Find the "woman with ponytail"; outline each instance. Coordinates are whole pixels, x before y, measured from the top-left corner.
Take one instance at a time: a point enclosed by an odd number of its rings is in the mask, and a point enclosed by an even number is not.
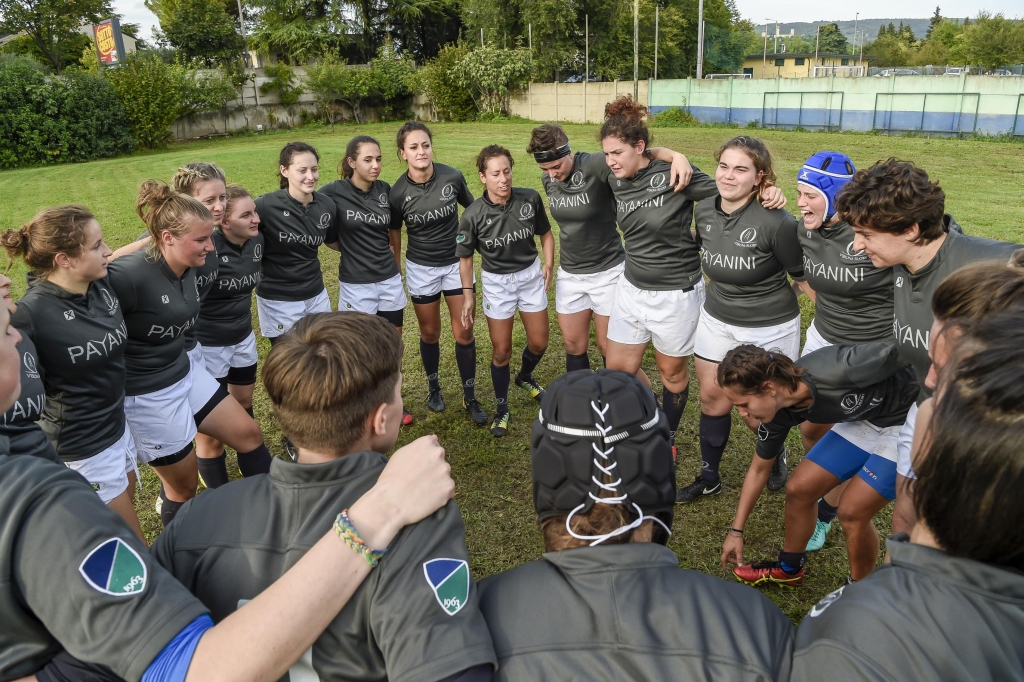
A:
[[[717,383],[744,419],[759,422],[755,456],[745,477],[737,510],[723,547],[721,565],[736,564],[734,574],[740,581],[753,585],[772,583],[793,586],[803,584],[807,544],[815,529],[817,499],[844,481],[851,480],[839,503],[839,517],[846,535],[851,580],[860,580],[874,570],[879,550],[879,538],[871,518],[895,498],[896,452],[899,431],[920,389],[913,368],[900,359],[898,348],[892,341],[860,344],[828,346],[794,361],[781,353],[745,343],[729,351],[717,368]],[[789,430],[805,422],[835,425],[796,467],[786,489],[785,541],[778,560],[745,565],[742,554],[745,524],[769,478],[775,459],[782,453]]]
[[[699,249],[691,232],[694,203],[719,193],[714,180],[695,167],[688,185],[680,192],[675,192],[670,182],[671,164],[651,157],[651,137],[646,125],[647,108],[624,95],[605,107],[605,121],[599,134],[607,163],[614,177],[609,179],[617,209],[617,219],[624,236],[626,254],[624,275],[619,281],[608,324],[608,367],[634,373],[640,369],[648,343],[652,341],[663,387],[662,404],[668,418],[673,443],[689,395],[688,360],[693,351],[697,324],[704,295]],[[779,207],[786,205],[780,191],[772,186],[761,199],[766,206]]]
[[[86,478],[102,501],[124,518],[140,538],[144,536],[133,504],[137,478],[133,437],[125,422],[125,349],[128,335],[122,310],[107,272],[112,253],[104,241],[101,227],[89,210],[76,204],[45,209],[18,230],[6,230],[1,239],[10,259],[22,258],[31,276],[30,288],[18,302],[11,323],[22,333],[22,366],[29,370],[26,354],[35,356],[34,379],[41,379],[46,401],[36,419],[62,462]],[[21,442],[14,437],[11,450],[17,455]],[[34,354],[28,350],[28,344],[34,345]]]
[[[718,364],[730,349],[744,343],[777,350],[790,357],[797,357],[800,345],[801,318],[799,304],[786,275],[799,279],[803,276],[803,262],[794,216],[782,209],[767,209],[757,200],[776,180],[770,152],[761,140],[743,134],[728,141],[717,150],[715,180],[719,195],[703,199],[695,208],[696,238],[702,252],[702,269],[708,280],[707,298],[701,307],[694,348],[696,370],[700,386],[701,411],[699,433],[701,468],[694,482],[679,490],[679,502],[694,502],[722,491],[719,468],[731,431],[732,405],[715,382]],[[784,487],[787,475],[785,450],[776,460],[767,488],[774,492]],[[756,429],[758,424],[748,422],[749,428]]]
[[[183,503],[195,496],[198,470],[192,440],[198,429],[236,449],[243,476],[266,472],[271,459],[259,428],[222,385],[198,414],[189,400],[193,387],[192,365],[185,346],[185,332],[195,326],[201,305],[196,273],[213,249],[211,238],[214,223],[212,214],[204,204],[158,181],[148,180],[141,185],[135,210],[149,229],[151,242],[147,249],[120,258],[110,266],[110,280],[122,308],[127,327],[125,415],[134,437],[140,461],[151,464],[162,482],[158,506],[162,521],[166,526]],[[213,459],[213,467],[203,467],[203,476],[216,478],[223,463]]]

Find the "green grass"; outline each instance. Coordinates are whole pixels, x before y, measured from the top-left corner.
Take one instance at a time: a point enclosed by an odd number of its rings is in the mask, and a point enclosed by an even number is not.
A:
[[[150,176],[168,181],[178,165],[195,160],[213,161],[223,168],[231,181],[241,183],[256,195],[276,189],[277,152],[288,141],[302,139],[316,146],[322,155],[322,182],[336,178],[334,169],[350,136],[366,133],[382,140],[385,158],[383,178],[392,182],[404,168],[395,153],[394,138],[398,123],[362,126],[318,127],[239,138],[181,144],[164,151],[111,160],[0,173],[0,228],[16,228],[44,206],[74,202],[86,204],[97,214],[109,245],[116,248],[135,238],[143,228],[134,211],[135,188]],[[459,386],[450,328],[443,322],[441,378],[449,409],[436,415],[425,409],[426,383],[418,355],[417,327],[411,305],[406,312],[405,402],[418,421],[403,431],[400,444],[425,434],[437,433],[448,452],[467,529],[467,541],[477,579],[538,558],[542,549],[532,507],[528,439],[535,403],[513,386],[510,401],[513,418],[508,436],[498,441],[470,423],[459,407]],[[1024,242],[1021,146],[1014,143],[758,130],[774,153],[779,181],[795,209],[795,173],[806,157],[822,148],[847,151],[861,168],[890,155],[913,160],[941,182],[947,194],[947,206],[969,233]],[[677,506],[671,548],[679,555],[682,566],[732,579],[719,568],[721,546],[755,442],[738,418],[722,467],[726,492],[694,506]],[[517,160],[515,184],[542,190],[537,169],[524,151],[532,123],[506,122],[486,124],[434,124],[436,160],[462,169],[476,195],[481,191],[473,163],[480,147],[495,142],[511,148]],[[791,618],[798,620],[817,599],[840,585],[847,574],[845,544],[837,528],[822,551],[811,557],[807,584],[798,590],[769,589],[768,594]],[[746,560],[774,557],[782,543],[783,493],[765,493],[747,525]],[[723,129],[657,128],[654,143],[682,151],[699,167],[713,169],[713,150],[734,133]],[[697,388],[695,380],[679,436],[678,480],[688,484],[699,469]],[[564,371],[564,350],[555,320],[552,291],[550,349],[535,374],[546,384]],[[153,508],[157,488],[155,475],[146,467],[137,509],[151,540],[161,527]],[[493,395],[487,370],[490,348],[485,324],[477,325],[479,355],[478,397],[493,410]],[[256,413],[273,452],[284,451],[262,388],[256,393]],[[567,125],[575,149],[597,151],[596,126]],[[324,278],[333,301],[337,294],[337,254],[322,249]],[[17,296],[24,290],[23,268],[18,264],[12,272]],[[792,468],[802,451],[795,433],[789,440]],[[889,531],[889,509],[876,520],[883,535]],[[520,352],[526,339],[517,322],[514,348]],[[649,352],[644,368],[653,379],[659,376]],[[804,298],[804,324],[809,323],[813,310]],[[592,343],[591,358],[597,367],[601,361]],[[260,338],[261,356],[269,350],[269,343]]]

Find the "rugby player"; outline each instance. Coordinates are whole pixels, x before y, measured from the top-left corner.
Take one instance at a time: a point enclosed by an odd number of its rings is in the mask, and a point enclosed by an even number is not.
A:
[[[264,361],[263,381],[281,428],[297,449],[297,462],[276,457],[269,475],[238,481],[196,497],[161,535],[152,549],[157,560],[203,602],[218,623],[269,587],[322,536],[338,509],[349,506],[378,481],[401,427],[402,339],[383,317],[358,313],[339,312],[307,316],[279,341]],[[335,618],[325,625],[307,657],[292,670],[291,679],[347,680],[489,680],[495,660],[491,639],[478,608],[477,590],[469,573],[462,518],[454,500],[396,535],[385,556],[367,552],[379,568]],[[335,525],[348,528],[343,517]]]
[[[213,248],[210,238],[213,230],[212,216],[204,204],[153,179],[141,185],[135,210],[148,227],[152,242],[147,248],[118,259],[109,266],[109,278],[123,312],[128,334],[126,349],[125,413],[141,462],[151,464],[163,483],[156,507],[165,526],[183,503],[195,495],[198,471],[192,440],[198,429],[236,449],[242,475],[260,474],[269,468],[270,454],[263,442],[261,429],[222,385],[198,413],[194,400],[192,363],[185,348],[184,332],[194,326],[199,315],[200,298],[194,269],[201,266]]]
[[[894,276],[894,331],[901,353],[916,369],[919,377],[927,376],[930,361],[928,357],[929,336],[932,325],[931,300],[935,290],[950,273],[971,262],[983,260],[1006,261],[1021,245],[965,235],[951,215],[945,213],[945,194],[938,184],[912,162],[891,158],[858,172],[837,198],[837,209],[842,219],[852,225],[855,233],[854,250],[865,252],[877,268],[892,267]],[[917,410],[916,404],[911,410],[899,437],[898,491],[908,490],[914,477],[910,456]],[[894,532],[909,531],[898,515],[894,520]],[[931,394],[923,385],[919,402]]]
[[[625,372],[601,369],[595,374],[583,371],[568,373],[551,384],[531,433],[533,492],[545,549],[543,558],[480,581],[481,607],[493,637],[499,665],[496,680],[751,680],[787,680],[793,633],[789,620],[765,597],[743,586],[679,567],[679,558],[665,546],[673,517],[675,474],[667,420],[653,393],[638,378]]]
[[[350,139],[338,168],[341,178],[321,187],[320,192],[334,201],[337,207],[337,216],[324,240],[328,247],[341,252],[338,277],[339,287],[338,310],[362,312],[382,316],[402,332],[405,307],[407,303],[400,268],[401,217],[389,202],[390,185],[379,179],[382,165],[382,156],[379,144],[374,138],[363,135]],[[404,409],[403,424],[412,424],[413,415]]]
[[[927,421],[928,443],[914,458],[916,523],[911,534],[894,535],[886,544],[892,561],[875,571],[867,581],[838,589],[813,607],[798,629],[792,679],[799,682],[824,679],[837,680],[971,679],[979,682],[1024,679],[1024,527],[1024,499],[1019,493],[1024,480],[1024,347],[1021,343],[1024,313],[1018,311],[989,316],[970,328],[961,341],[953,361],[940,373],[933,416]]]
[[[548,209],[559,227],[559,263],[555,283],[556,312],[565,347],[567,371],[591,368],[588,351],[592,318],[599,352],[604,359],[607,355],[607,327],[614,295],[624,268],[625,253],[616,226],[615,204],[610,185],[612,174],[601,153],[572,152],[565,130],[559,124],[544,124],[533,129],[527,152],[532,154],[542,172],[541,178],[548,201]],[[671,164],[670,183],[677,192],[682,190],[690,180],[693,170],[685,156],[664,148],[651,147],[651,157]]]
[[[324,283],[318,251],[335,220],[336,206],[330,198],[315,190],[319,179],[319,156],[315,148],[303,142],[290,142],[282,149],[279,159],[280,189],[256,198],[256,211],[260,218],[260,233],[264,236],[263,277],[256,290],[257,309],[261,334],[273,343],[306,314],[330,311],[330,303]]]
[[[758,442],[722,552],[721,565],[736,564],[733,574],[741,581],[753,585],[772,583],[793,587],[803,583],[807,544],[815,528],[817,499],[844,481],[852,479],[840,500],[839,517],[846,536],[851,580],[860,580],[875,568],[880,542],[872,520],[875,514],[895,498],[896,443],[899,430],[919,390],[915,372],[900,356],[897,346],[892,341],[826,346],[794,361],[777,351],[768,351],[753,345],[741,345],[729,352],[718,367],[718,384],[745,418],[759,421]],[[742,554],[745,524],[770,474],[774,459],[781,454],[789,430],[805,421],[835,425],[800,462],[786,488],[785,542],[777,560],[746,565]]]
[[[134,440],[125,420],[125,352],[128,334],[121,308],[107,271],[112,253],[104,241],[101,228],[91,211],[80,205],[67,205],[41,210],[26,226],[3,233],[3,244],[9,256],[23,259],[33,279],[27,293],[21,298],[12,319],[23,335],[36,346],[37,370],[42,378],[47,400],[38,421],[62,461],[89,481],[101,501],[115,510],[141,539],[143,533],[133,504],[137,478]]]
[[[456,240],[462,286],[465,296],[460,317],[464,326],[471,326],[475,315],[474,252],[479,251],[481,255],[483,306],[492,345],[491,375],[497,404],[490,431],[496,438],[505,436],[511,419],[507,398],[511,375],[509,365],[512,354],[512,337],[514,318],[517,309],[526,332],[527,342],[522,352],[520,369],[515,378],[516,384],[539,402],[544,390],[532,374],[547,349],[549,334],[548,301],[546,292],[553,278],[554,241],[542,200],[536,190],[513,187],[512,156],[510,151],[498,145],[488,145],[478,154],[476,164],[485,192],[462,215]],[[535,238],[539,236],[544,257],[543,265],[538,255]]]
[[[476,347],[472,327],[464,326],[461,315],[463,293],[455,241],[458,231],[458,204],[467,209],[474,199],[460,170],[435,162],[431,130],[421,122],[409,121],[401,126],[397,134],[398,155],[407,163],[407,170],[394,182],[389,195],[391,207],[404,223],[409,239],[406,254],[406,274],[407,286],[420,329],[420,355],[429,383],[428,408],[437,413],[446,407],[439,380],[441,319],[440,302],[442,294],[450,314],[452,332],[455,339],[455,357],[462,384],[463,407],[476,425],[487,423],[487,415],[475,397]],[[391,236],[394,253],[401,252],[401,230],[392,230]]]
[[[716,382],[718,364],[731,348],[748,343],[796,357],[799,351],[801,319],[799,305],[786,274],[799,280],[803,275],[802,255],[793,216],[782,209],[766,209],[757,200],[776,180],[770,152],[760,139],[739,135],[722,145],[715,154],[717,162],[715,177],[718,195],[702,199],[694,210],[697,242],[701,250],[702,269],[708,280],[707,298],[701,307],[694,342],[695,365],[700,386],[701,411],[699,433],[702,468],[692,483],[678,490],[677,502],[691,502],[722,492],[719,467],[732,428],[732,404]],[[767,484],[772,492],[784,487],[788,471],[785,447],[777,458]],[[747,421],[749,428],[757,430],[757,421]]]

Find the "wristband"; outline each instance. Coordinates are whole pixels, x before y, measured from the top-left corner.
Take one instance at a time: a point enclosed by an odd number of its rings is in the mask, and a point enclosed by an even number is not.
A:
[[[733,527],[730,526],[729,531],[731,532],[738,533],[741,537],[745,534],[743,529],[737,529]]]
[[[371,567],[376,567],[380,560],[388,552],[387,548],[380,550],[374,550],[365,544],[348,517],[348,510],[346,509],[339,514],[334,523],[333,528],[336,533],[348,547],[363,557]]]
[[[462,287],[462,290],[468,290],[476,292],[475,291],[475,286],[471,287]]]

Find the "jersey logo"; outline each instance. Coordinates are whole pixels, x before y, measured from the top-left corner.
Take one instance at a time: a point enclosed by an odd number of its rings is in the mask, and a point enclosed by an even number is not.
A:
[[[846,586],[843,586],[823,598],[809,611],[809,616],[813,618],[822,614],[827,608],[841,597]]]
[[[161,302],[165,304],[169,304],[169,298],[167,294],[161,296]]]
[[[453,198],[455,194],[455,190],[452,184],[448,183],[442,188],[441,195],[441,201],[447,201]]]
[[[227,263],[229,262],[229,260],[228,256],[222,256],[221,259],[222,262]]]
[[[465,233],[460,232],[457,236],[455,241],[459,244],[460,244],[465,242],[467,238]]]
[[[755,244],[757,233],[756,228],[751,227],[742,231],[739,237],[739,240],[735,242],[736,245],[744,247],[753,247]]]
[[[427,581],[433,591],[438,602],[448,615],[454,615],[464,607],[468,600],[470,577],[467,561],[462,560],[443,558],[429,560],[423,564],[424,573]]]
[[[520,210],[520,219],[528,219],[533,217],[534,213],[534,209],[532,204],[527,203],[522,206]]]
[[[138,553],[120,538],[110,538],[93,549],[79,567],[80,574],[92,588],[102,593],[113,596],[127,596],[140,593],[145,589],[147,582],[147,568]]]
[[[328,212],[320,215],[318,222],[318,227],[325,230],[328,228],[331,220],[331,216]]]
[[[757,435],[760,441],[766,441],[770,435],[768,429],[763,423],[759,423],[757,431]]]
[[[647,191],[657,191],[664,187],[667,183],[667,179],[664,173],[657,173],[651,177],[650,184],[650,189]]]
[[[570,189],[578,189],[582,187],[584,183],[584,177],[582,171],[577,171],[572,174],[570,181]]]
[[[75,319],[75,314],[73,310],[68,310],[63,313],[66,320],[70,321]]]
[[[26,352],[23,356],[23,363],[26,370],[26,374],[28,378],[37,379],[39,378],[39,376],[36,364],[35,359],[30,353]]]
[[[812,231],[808,230],[806,232],[806,237],[808,238],[812,238]]]
[[[865,395],[861,394],[852,393],[844,396],[840,402],[840,406],[844,413],[849,414],[857,410],[863,402]]]
[[[262,244],[256,244],[254,248],[253,257],[254,262],[261,260],[262,256]]]
[[[388,194],[384,193],[381,193],[378,198],[378,200],[380,207],[385,208],[389,206]],[[328,214],[323,214],[326,215]]]
[[[903,277],[897,277],[895,282],[895,286],[900,289],[903,285]]]
[[[286,217],[290,217],[290,212],[286,210],[284,211],[283,212],[283,216]]]
[[[708,231],[710,231],[712,227],[712,225],[710,224],[706,224],[705,226],[705,230]]]
[[[118,302],[114,298],[106,289],[101,288],[100,290],[101,296],[111,315],[116,311],[118,306]]]

